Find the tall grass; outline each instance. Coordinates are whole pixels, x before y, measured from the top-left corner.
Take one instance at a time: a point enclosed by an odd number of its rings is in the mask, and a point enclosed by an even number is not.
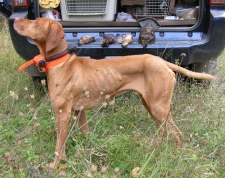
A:
[[[216,76],[218,78],[207,88],[196,85],[189,87],[182,83],[177,84],[174,92],[173,103],[171,109],[173,117],[177,125],[184,134],[184,143],[182,149],[178,150],[174,149],[174,145],[170,140],[170,134],[160,146],[154,145],[154,141],[157,137],[157,129],[154,122],[141,104],[140,97],[131,92],[116,98],[116,102],[114,106],[103,109],[98,108],[88,112],[89,122],[91,132],[90,136],[79,133],[76,121],[72,120],[71,125],[75,128],[69,131],[71,135],[67,143],[67,158],[60,163],[59,169],[52,171],[46,165],[53,160],[56,137],[54,128],[55,124],[55,120],[49,100],[46,89],[40,90],[36,88],[28,74],[24,72],[20,74],[17,70],[20,65],[24,62],[16,53],[13,48],[8,32],[7,25],[3,25],[0,34],[1,41],[0,46],[0,132],[0,177],[87,177],[91,175],[94,177],[132,177],[132,170],[138,169],[137,177],[150,177],[154,178],[161,177],[180,177],[184,178],[201,177],[225,177],[225,95],[224,77],[225,69],[224,63],[225,59],[225,52],[219,58],[218,68]]]

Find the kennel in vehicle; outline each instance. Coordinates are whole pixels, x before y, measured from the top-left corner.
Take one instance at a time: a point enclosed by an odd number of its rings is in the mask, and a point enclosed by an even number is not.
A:
[[[113,21],[115,17],[117,6],[117,0],[69,0],[65,0],[60,3],[61,14],[62,16],[62,20],[67,21]]]
[[[149,17],[154,17],[167,16],[169,5],[170,1],[168,0],[160,0],[162,1],[156,0],[146,0],[145,6],[138,6],[134,7],[134,15],[136,18]]]

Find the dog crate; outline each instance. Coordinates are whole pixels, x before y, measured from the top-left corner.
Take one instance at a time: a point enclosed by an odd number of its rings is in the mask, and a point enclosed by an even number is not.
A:
[[[138,18],[139,17],[159,17],[166,16],[168,12],[169,4],[169,0],[146,0],[146,2],[145,6],[139,6],[134,8],[134,16]]]
[[[67,21],[113,21],[116,13],[117,1],[118,0],[63,0],[65,1],[61,1],[60,5],[61,11],[62,20]]]

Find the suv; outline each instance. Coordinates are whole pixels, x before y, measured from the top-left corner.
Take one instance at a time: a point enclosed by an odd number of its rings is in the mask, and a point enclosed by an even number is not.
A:
[[[33,19],[40,17],[45,17],[54,18],[60,22],[64,29],[66,41],[70,44],[76,45],[76,55],[99,59],[114,56],[121,56],[139,54],[144,54],[148,53],[159,56],[168,61],[173,63],[177,63],[182,66],[194,71],[214,74],[216,69],[217,59],[224,49],[225,43],[225,0],[179,0],[182,1],[197,1],[197,6],[188,7],[180,4],[175,0],[176,6],[172,16],[167,16],[170,0],[146,0],[145,6],[133,7],[133,16],[137,21],[132,20],[127,22],[122,16],[122,21],[116,21],[117,17],[125,10],[120,4],[120,0],[65,0],[61,1],[57,0],[50,2],[58,2],[59,4],[54,4],[52,8],[48,8],[52,4],[41,4],[47,1],[27,0],[1,0],[0,2],[6,4],[4,5],[13,11],[8,20],[11,38],[15,49],[22,58],[27,61],[31,59],[40,52],[32,41],[21,36],[16,33],[13,27],[14,17]],[[148,44],[145,48],[140,44],[138,39],[140,34],[141,28],[139,21],[140,19],[149,17],[154,18],[160,26],[155,31],[155,40],[153,44]],[[117,38],[131,33],[134,41],[125,48],[117,43],[111,44],[107,47],[103,47],[100,43],[101,39],[107,35]],[[30,66],[27,70],[32,77],[39,77],[43,75],[35,66]],[[78,46],[78,41],[85,36],[91,36],[95,38],[94,42]],[[183,58],[180,56],[183,52],[187,55]]]
[[[2,1],[4,0],[0,0],[0,17],[4,17],[2,18],[6,19],[12,14],[12,10],[11,7],[12,9],[11,3],[12,2],[8,0]]]

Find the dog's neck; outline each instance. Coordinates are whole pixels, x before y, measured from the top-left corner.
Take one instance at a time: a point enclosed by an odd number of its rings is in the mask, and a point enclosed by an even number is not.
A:
[[[56,55],[66,50],[68,46],[66,41],[64,38],[62,41],[57,47],[50,51],[46,52],[45,56],[44,54],[45,58]]]

